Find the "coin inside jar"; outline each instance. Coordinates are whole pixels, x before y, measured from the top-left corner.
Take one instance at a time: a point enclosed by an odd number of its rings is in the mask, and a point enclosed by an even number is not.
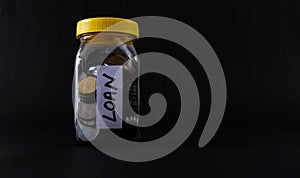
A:
[[[85,103],[83,102],[79,102],[78,105],[78,115],[80,118],[88,120],[93,119],[96,117],[96,103],[90,104]]]
[[[86,94],[94,92],[96,89],[96,81],[97,79],[93,77],[89,76],[83,79],[78,82],[78,91],[83,94]]]
[[[94,92],[96,89],[96,78],[94,77],[89,76],[83,79],[78,82],[78,91],[83,94],[86,94]]]
[[[96,125],[96,120],[94,119],[89,121],[79,118],[80,123],[84,126],[89,127],[95,127]]]

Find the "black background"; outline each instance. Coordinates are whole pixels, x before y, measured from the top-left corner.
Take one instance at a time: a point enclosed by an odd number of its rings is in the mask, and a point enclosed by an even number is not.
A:
[[[0,162],[0,177],[136,177],[170,176],[191,177],[299,177],[300,145],[299,121],[300,87],[298,80],[300,73],[299,30],[300,4],[295,1],[273,0],[261,1],[255,0],[237,1],[227,1],[215,0],[195,2],[183,1],[86,1],[18,1],[0,0]],[[147,15],[164,16],[179,20],[191,26],[201,33],[210,43],[216,52],[222,64],[227,82],[228,96],[226,112],[222,123],[216,135],[208,145],[200,149],[197,145],[209,108],[209,85],[203,69],[187,51],[170,42],[154,39],[143,39],[136,42],[138,52],[158,51],[167,53],[176,57],[187,66],[197,81],[201,97],[201,112],[197,126],[187,141],[176,151],[161,159],[144,163],[132,163],[116,160],[105,155],[92,147],[83,147],[75,144],[73,133],[73,114],[71,88],[74,60],[80,42],[75,39],[76,21],[89,17],[108,16],[128,18]],[[175,90],[168,93],[163,81],[155,83],[155,77],[149,77],[143,82],[147,92],[160,88],[168,95],[167,100],[172,103],[172,96],[177,96]],[[173,120],[161,124],[159,130],[174,124]],[[177,114],[170,112],[164,119],[171,120]],[[179,107],[174,103],[169,105],[169,109]],[[154,127],[150,133],[157,133]]]

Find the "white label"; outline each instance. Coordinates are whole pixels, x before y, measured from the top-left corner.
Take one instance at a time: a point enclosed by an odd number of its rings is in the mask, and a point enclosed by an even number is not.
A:
[[[122,66],[118,65],[116,66],[99,66],[97,69],[97,87],[96,85],[97,93],[97,114],[96,125],[98,129],[118,128],[122,128],[122,106],[123,100],[122,102],[123,84],[123,70]]]

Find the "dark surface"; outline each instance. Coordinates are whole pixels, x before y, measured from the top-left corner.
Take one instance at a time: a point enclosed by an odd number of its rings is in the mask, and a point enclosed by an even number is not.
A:
[[[298,166],[300,155],[300,144],[298,140],[299,136],[294,132],[283,135],[275,132],[271,133],[261,133],[261,135],[251,135],[245,136],[238,133],[225,135],[221,133],[216,136],[213,142],[201,149],[197,148],[196,140],[190,140],[173,153],[161,159],[144,163],[132,163],[120,161],[109,157],[100,152],[93,147],[87,146],[75,146],[68,135],[57,135],[66,132],[64,131],[36,129],[36,134],[32,135],[6,136],[6,138],[1,140],[0,155],[1,177],[20,177],[26,175],[26,177],[116,177],[124,176],[127,177],[152,177],[156,176],[175,177],[299,177]],[[193,141],[193,145],[188,143]]]
[[[268,1],[229,1],[213,0],[200,2],[198,6],[197,2],[127,1],[23,1],[19,0],[9,1],[1,0],[0,5],[0,139],[0,177],[150,177],[166,176],[185,177],[299,177],[300,145],[299,119],[300,87],[298,80],[300,75],[299,29],[300,5],[297,1],[293,2],[281,0]],[[87,17],[104,16],[112,16],[128,18],[145,15],[151,15],[171,17],[186,23],[200,32],[210,43],[220,59],[225,73],[228,90],[228,98],[226,112],[221,126],[212,141],[203,148],[198,148],[197,144],[209,109],[209,86],[204,72],[189,53],[175,44],[160,40],[139,40],[136,45],[139,52],[160,51],[175,56],[187,66],[197,81],[201,97],[201,112],[197,126],[187,141],[173,153],[161,159],[144,163],[128,163],[108,157],[92,147],[84,147],[75,145],[73,131],[73,113],[71,95],[71,88],[74,60],[79,43],[75,38],[76,21]],[[173,125],[173,120],[157,126],[147,133],[163,133],[164,129]],[[155,91],[155,85],[163,86],[163,83],[156,83],[154,79],[147,79],[148,85],[153,85],[153,90],[149,86],[147,92]],[[169,93],[168,102],[170,109],[178,107],[172,104],[172,97],[177,93]],[[164,119],[174,118],[176,113],[171,114]]]

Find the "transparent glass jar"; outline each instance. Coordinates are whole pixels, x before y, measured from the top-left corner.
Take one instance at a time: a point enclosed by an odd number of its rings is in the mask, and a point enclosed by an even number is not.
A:
[[[123,138],[129,140],[138,141],[141,135],[138,126],[138,118],[140,97],[139,82],[139,63],[133,43],[133,40],[137,38],[138,34],[137,24],[129,20],[117,18],[94,18],[79,21],[77,25],[77,38],[80,39],[80,46],[76,58],[74,74],[73,89],[74,119],[76,140],[80,142],[91,141],[101,135],[101,129],[111,129],[114,133]],[[118,22],[122,22],[121,27],[108,29]],[[124,99],[129,99],[130,106],[125,106],[129,104]],[[132,110],[126,109],[126,107],[131,107]]]

